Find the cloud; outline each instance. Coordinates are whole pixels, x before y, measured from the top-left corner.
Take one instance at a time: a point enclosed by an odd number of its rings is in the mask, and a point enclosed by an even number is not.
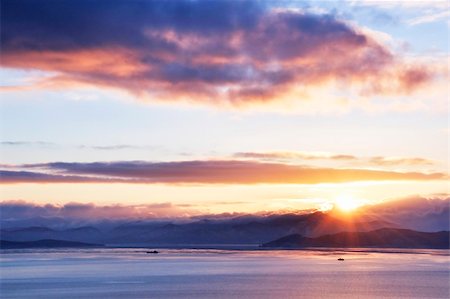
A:
[[[381,15],[380,23],[384,21],[404,22],[411,26],[448,20],[449,14],[447,1],[438,0],[434,1],[369,1],[365,1],[359,0],[357,1],[346,1],[353,8],[357,10],[365,9],[371,11],[369,12],[375,15]],[[395,14],[395,16],[391,16],[388,14]]]
[[[411,0],[407,1],[399,0],[380,0],[376,1],[370,0],[349,0],[345,1],[351,4],[356,6],[361,5],[366,6],[386,8],[409,9],[422,9],[426,8],[430,9],[444,9],[449,7],[446,1],[438,0],[431,0],[427,1],[417,0]]]
[[[306,11],[277,9],[261,1],[133,1],[117,0],[92,2],[87,0],[74,1],[64,0],[57,1],[5,0],[1,2],[2,14],[1,35],[2,65],[11,68],[34,69],[56,73],[53,77],[37,84],[46,88],[62,88],[79,84],[88,84],[125,90],[144,99],[167,101],[183,101],[221,105],[243,106],[256,103],[261,104],[289,99],[300,100],[312,89],[318,89],[331,82],[346,86],[364,96],[388,94],[408,94],[434,78],[434,72],[422,65],[404,63],[385,46],[368,34],[331,14],[314,14]]]
[[[98,162],[88,163],[74,163],[60,162],[36,164],[18,165],[17,168],[29,170],[25,171],[2,170],[0,179],[2,183],[81,183],[85,182],[126,183],[156,183],[219,184],[303,184],[338,183],[360,181],[418,180],[439,180],[446,179],[446,175],[442,173],[397,172],[376,170],[358,169],[317,168],[279,163],[264,163],[253,161],[229,160],[207,160],[203,161],[151,162],[141,161]]]
[[[121,180],[111,180],[106,178],[86,177],[82,176],[60,175],[56,175],[39,172],[22,171],[0,170],[0,183],[19,183],[23,182],[34,183],[85,183],[94,182],[98,183],[107,182],[117,182]],[[9,169],[13,166],[8,165]]]
[[[449,219],[450,199],[449,194],[436,194],[428,196],[421,196],[417,195],[388,201],[375,205],[364,206],[359,213],[362,218],[369,216],[373,216],[379,219],[383,219],[393,223],[397,223],[401,226],[422,231],[430,231],[432,232],[450,228],[449,224],[450,218]]]
[[[233,157],[240,158],[263,160],[282,160],[286,161],[293,160],[317,160],[340,161],[369,165],[382,166],[397,166],[404,165],[408,166],[429,165],[433,165],[436,163],[429,159],[418,157],[385,157],[381,156],[367,157],[359,157],[348,154],[340,154],[322,153],[310,152],[282,151],[280,152],[239,152],[234,154]]]
[[[382,215],[386,214],[392,216],[399,215],[399,213],[411,214],[420,215],[425,215],[431,213],[439,213],[446,209],[448,210],[450,207],[450,194],[432,194],[428,196],[410,196],[402,198],[398,198],[393,200],[389,200],[378,204],[364,207],[366,211],[370,211],[376,214]]]
[[[45,147],[54,146],[57,145],[54,143],[42,141],[1,141],[0,144],[2,146],[41,146]]]
[[[9,227],[14,228],[26,226],[69,227],[76,227],[89,224],[100,224],[105,220],[111,223],[113,227],[136,220],[143,220],[131,223],[145,225],[151,223],[144,220],[160,220],[170,218],[184,221],[188,219],[197,220],[232,220],[234,225],[245,222],[264,221],[269,221],[279,217],[292,219],[300,215],[314,212],[317,210],[263,211],[249,214],[236,211],[231,211],[220,214],[206,214],[189,206],[167,202],[134,205],[130,204],[114,204],[102,205],[91,203],[70,202],[65,204],[39,204],[28,201],[18,200],[0,201],[0,213],[3,228]],[[395,226],[425,231],[437,231],[449,228],[449,210],[450,198],[448,194],[426,196],[413,196],[387,201],[377,204],[360,207],[354,219],[361,224],[370,221],[386,221]],[[209,222],[201,221],[205,224]]]
[[[416,25],[429,23],[439,21],[449,21],[450,19],[450,11],[446,10],[447,11],[442,11],[422,16],[413,19],[409,21],[410,26],[411,25]]]
[[[113,220],[122,219],[135,219],[177,217],[186,217],[199,213],[194,210],[180,207],[169,202],[149,204],[133,205],[123,205],[119,204],[107,205],[98,205],[91,203],[79,203],[73,202],[61,205],[55,204],[44,204],[42,205],[20,200],[12,200],[0,202],[0,212],[3,221],[12,220],[43,217],[48,218],[57,217],[62,218],[94,220],[107,219]]]
[[[355,160],[358,158],[352,155],[340,154],[335,155],[331,154],[316,153],[298,152],[288,152],[239,152],[234,154],[233,156],[239,158],[253,158],[267,160],[287,160],[291,159],[312,160]]]
[[[149,150],[153,150],[157,148],[156,146],[133,145],[130,144],[117,144],[113,145],[81,145],[77,148],[83,149],[104,150],[104,151],[113,150],[135,149]]]
[[[386,157],[376,156],[370,158],[369,163],[374,165],[383,166],[407,165],[415,166],[416,165],[433,165],[434,161],[425,158],[417,157],[408,158],[398,157]]]
[[[158,148],[157,146],[142,145],[124,144],[113,144],[111,145],[76,145],[64,146],[67,147],[71,147],[79,149],[104,150],[102,151],[111,150],[122,150],[126,149],[147,150],[154,150]],[[2,146],[9,146],[13,147],[20,146],[34,146],[47,148],[48,147],[61,147],[65,145],[63,145],[50,142],[40,141],[1,141],[0,144]]]

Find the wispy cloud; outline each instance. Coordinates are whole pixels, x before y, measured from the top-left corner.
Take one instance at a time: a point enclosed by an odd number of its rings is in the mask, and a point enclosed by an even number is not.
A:
[[[151,162],[141,161],[100,162],[88,163],[74,163],[60,162],[37,164],[17,165],[22,171],[15,171],[10,169],[1,171],[1,183],[80,183],[84,182],[135,183],[147,184],[156,183],[176,184],[180,183],[207,184],[304,184],[337,183],[360,181],[418,180],[442,180],[448,178],[444,173],[437,173],[401,172],[361,169],[317,168],[281,163],[263,163],[254,161],[226,160],[221,161],[213,160],[203,161]]]
[[[340,19],[332,13],[317,14],[302,10],[289,10],[277,9],[262,1],[134,1],[116,0],[96,2],[84,0],[74,2],[67,0],[56,1],[4,0],[2,6],[2,30],[1,35],[2,65],[13,68],[35,69],[57,73],[52,79],[46,79],[44,86],[61,88],[75,84],[91,84],[127,90],[140,97],[166,101],[184,101],[220,105],[244,106],[248,104],[274,102],[288,98],[303,99],[310,89],[319,89],[331,82],[353,88],[361,95],[408,94],[431,80],[435,74],[428,67],[412,63],[405,64],[391,50],[364,31]]]
[[[357,0],[355,1],[351,0],[342,2],[349,4],[349,6],[358,9],[364,8],[371,9],[373,14],[395,14],[397,21],[404,22],[412,26],[415,25],[448,20],[449,14],[449,8],[448,1],[438,0],[420,1],[422,0],[396,1],[387,0],[385,1]],[[392,19],[392,17],[387,16],[386,20]]]
[[[0,145],[3,146],[38,146],[47,147],[52,146],[50,147],[56,146],[56,144],[51,142],[39,141],[0,141]]]
[[[329,153],[307,152],[283,151],[276,152],[239,152],[234,154],[233,157],[242,158],[273,161],[274,160],[288,161],[303,160],[317,160],[340,161],[355,163],[371,166],[371,165],[380,166],[394,166],[405,165],[409,166],[426,165],[433,165],[436,163],[429,159],[418,157],[385,157],[381,156],[365,157],[361,157],[349,154],[335,154]]]
[[[281,152],[239,152],[234,154],[233,156],[239,158],[253,158],[265,160],[293,160],[297,159],[302,160],[355,160],[358,158],[354,155],[340,154],[312,153],[304,152],[295,152],[283,151]]]
[[[65,175],[59,175],[51,174],[40,172],[22,171],[6,170],[0,170],[0,182],[8,184],[9,183],[74,183],[95,183],[118,182],[126,182],[126,180],[121,180],[117,179],[113,180],[105,178],[83,176]],[[9,166],[10,169],[13,166]]]
[[[77,148],[83,149],[104,150],[123,150],[130,149],[149,150],[153,150],[157,148],[156,146],[135,145],[127,144],[117,144],[115,145],[81,145]]]
[[[375,1],[371,0],[346,0],[342,1],[354,6],[363,6],[376,7],[387,8],[416,9],[432,8],[435,9],[443,9],[448,8],[448,3],[444,0],[430,0],[426,1],[420,0],[410,0],[406,1],[400,0],[379,0]]]
[[[417,165],[431,165],[436,164],[432,160],[424,158],[418,157],[406,158],[408,157],[386,157],[376,156],[370,158],[369,161],[370,164],[382,166],[408,165],[416,166]]]
[[[434,22],[439,21],[450,21],[450,11],[446,10],[447,11],[441,11],[430,14],[429,14],[415,18],[409,21],[410,26],[411,25],[416,25]]]
[[[46,148],[49,147],[60,147],[81,149],[98,150],[124,150],[128,149],[143,150],[154,150],[160,148],[157,146],[146,145],[124,144],[98,145],[67,145],[59,144],[51,142],[39,141],[0,141],[0,146],[10,146],[14,147],[18,146],[22,146],[27,147],[25,146],[42,147]]]

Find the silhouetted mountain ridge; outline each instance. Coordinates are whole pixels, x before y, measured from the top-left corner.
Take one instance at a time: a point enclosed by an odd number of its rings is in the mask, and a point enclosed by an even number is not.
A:
[[[104,245],[98,244],[79,242],[66,241],[62,240],[45,239],[43,240],[32,241],[24,242],[18,242],[14,241],[0,240],[0,249],[15,249],[36,248],[75,248],[96,247],[100,247]]]
[[[22,219],[1,221],[2,227],[0,231],[2,239],[13,241],[33,241],[48,239],[82,242],[121,245],[126,246],[131,244],[138,246],[192,244],[252,244],[257,245],[295,234],[310,238],[345,232],[368,232],[383,228],[403,228],[423,232],[449,231],[449,207],[450,199],[410,198],[365,206],[352,213],[344,213],[336,211],[324,212],[303,211],[298,213],[270,214],[241,214],[196,216],[190,219],[185,218],[179,219],[94,219],[90,221],[78,219],[42,218],[26,220]],[[41,223],[51,223],[56,221],[54,226],[48,226]]]
[[[320,212],[307,214],[289,214],[262,216],[238,217],[227,219],[201,219],[189,222],[175,223],[168,221],[133,221],[121,224],[109,230],[99,230],[92,226],[79,227],[61,230],[31,227],[27,228],[7,229],[1,230],[2,238],[13,241],[34,241],[44,239],[53,239],[71,241],[116,244],[253,244],[261,244],[289,234],[300,234],[311,237],[331,233],[346,231],[365,231],[393,225],[382,221],[361,222],[355,223],[350,220],[336,218],[329,214]]]
[[[415,231],[406,229],[383,228],[368,232],[344,232],[324,235],[319,237],[312,238],[303,236],[299,234],[295,234],[286,236],[270,242],[264,243],[261,247],[270,248],[293,248],[316,247],[359,248],[369,247],[386,248],[418,248],[441,249],[449,249],[450,245],[449,241],[450,231],[443,231],[431,233]]]

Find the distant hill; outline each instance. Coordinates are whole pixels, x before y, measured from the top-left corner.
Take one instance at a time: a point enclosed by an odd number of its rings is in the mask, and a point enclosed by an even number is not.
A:
[[[103,243],[104,236],[100,230],[91,226],[76,227],[62,230],[53,229],[45,227],[37,227],[35,226],[31,227],[9,228],[0,230],[1,239],[20,242],[29,241],[34,241],[48,239],[94,243]]]
[[[47,239],[42,240],[23,242],[12,241],[0,240],[0,249],[15,249],[36,248],[71,248],[100,247],[104,245],[90,243],[76,242],[59,240]]]
[[[421,232],[404,229],[383,228],[368,232],[345,232],[320,236],[321,237],[311,238],[296,234],[289,235],[261,245],[267,248],[293,248],[316,247],[354,248],[374,247],[381,248],[417,248],[440,249],[449,249],[450,245],[449,241],[450,235],[450,231],[442,231],[433,233]]]
[[[260,244],[290,234],[296,233],[308,236],[318,236],[327,233],[332,233],[350,230],[361,231],[371,230],[392,225],[392,223],[371,221],[371,222],[352,223],[348,221],[337,219],[325,213],[318,212],[307,214],[291,214],[260,216],[249,215],[228,219],[206,219],[185,223],[132,223],[122,225],[108,232],[109,236],[108,243],[137,243],[160,244]]]
[[[107,231],[102,231],[90,226],[62,230],[50,229],[43,227],[32,227],[1,229],[2,239],[13,241],[35,241],[45,239],[52,239],[81,242],[111,244],[150,244],[154,245],[165,244],[253,244],[257,245],[290,234],[298,234],[311,237],[345,231],[368,231],[387,226],[391,227],[395,224],[383,221],[364,221],[355,222],[336,218],[328,214],[320,212],[305,214],[290,214],[257,216],[253,215],[243,216],[226,219],[202,219],[186,223],[145,221],[130,222],[121,224]]]

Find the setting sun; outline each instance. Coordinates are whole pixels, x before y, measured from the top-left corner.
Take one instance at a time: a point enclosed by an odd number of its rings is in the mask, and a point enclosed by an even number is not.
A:
[[[335,199],[335,206],[340,210],[344,211],[345,212],[350,212],[356,209],[362,205],[361,201],[358,200],[349,196],[341,196]]]

